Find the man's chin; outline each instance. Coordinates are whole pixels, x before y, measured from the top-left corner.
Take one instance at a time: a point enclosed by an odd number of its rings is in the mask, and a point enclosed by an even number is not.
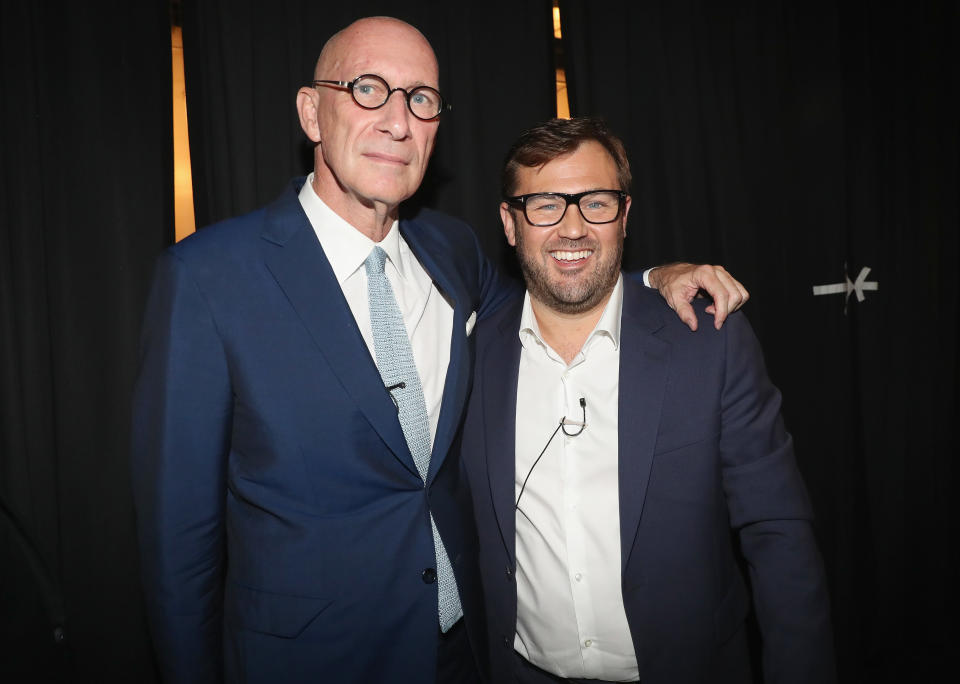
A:
[[[392,208],[395,208],[408,199],[414,194],[416,188],[411,189],[407,186],[382,186],[370,188],[362,194],[362,202],[368,206],[381,206],[385,205]]]
[[[539,300],[549,308],[563,314],[579,314],[592,310],[603,300],[604,296],[597,288],[579,288],[575,289],[550,287],[539,283],[532,287],[528,286],[532,296]]]

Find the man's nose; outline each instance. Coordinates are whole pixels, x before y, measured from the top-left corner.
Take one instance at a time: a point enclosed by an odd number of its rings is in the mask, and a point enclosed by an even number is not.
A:
[[[579,206],[575,203],[569,203],[566,208],[563,216],[557,226],[557,232],[560,237],[564,237],[570,239],[578,239],[586,235],[588,230],[587,224],[580,211]]]
[[[407,137],[410,132],[410,122],[409,117],[413,115],[408,110],[405,93],[401,90],[394,90],[389,95],[386,102],[379,109],[381,116],[381,129],[390,133],[393,138],[400,139]]]

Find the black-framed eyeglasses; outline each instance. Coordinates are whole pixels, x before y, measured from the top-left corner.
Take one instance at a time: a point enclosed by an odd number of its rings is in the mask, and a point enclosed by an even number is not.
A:
[[[342,88],[348,90],[357,104],[364,109],[377,109],[385,105],[393,93],[399,91],[404,95],[408,109],[416,118],[426,121],[435,119],[444,111],[452,109],[451,105],[445,102],[437,90],[428,86],[419,86],[409,90],[402,88],[391,88],[383,78],[374,74],[363,74],[351,81],[327,80],[312,80],[312,86],[329,86]]]
[[[549,193],[534,193],[504,198],[504,201],[513,206],[522,208],[527,221],[534,226],[544,227],[555,225],[562,220],[569,205],[573,204],[577,206],[581,214],[586,221],[593,224],[603,224],[613,222],[620,217],[627,193],[617,190],[591,190],[572,194],[555,192]]]

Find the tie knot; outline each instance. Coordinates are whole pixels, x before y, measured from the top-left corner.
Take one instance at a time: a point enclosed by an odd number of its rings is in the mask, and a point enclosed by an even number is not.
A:
[[[384,272],[384,267],[387,256],[385,251],[380,247],[376,245],[370,253],[365,261],[365,266],[368,276],[372,275],[381,274]]]

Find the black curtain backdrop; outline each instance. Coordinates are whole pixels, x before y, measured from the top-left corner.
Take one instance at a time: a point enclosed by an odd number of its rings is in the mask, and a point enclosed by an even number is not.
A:
[[[359,16],[393,15],[418,27],[432,43],[440,65],[440,91],[455,107],[441,119],[436,149],[423,186],[407,208],[425,205],[465,219],[473,225],[487,251],[496,258],[505,252],[498,212],[499,194],[497,178],[504,153],[523,126],[555,115],[551,3],[495,0],[476,4],[442,1],[396,2],[361,0],[345,4],[282,0],[270,3],[268,11],[252,0],[187,3],[184,8],[184,46],[197,226],[251,210],[276,198],[291,177],[312,171],[312,148],[299,126],[294,105],[297,89],[312,80],[315,63],[325,40]]]
[[[560,0],[572,114],[602,115],[625,139],[634,172],[633,205],[626,248],[628,264],[657,263],[681,258],[723,263],[753,291],[747,312],[764,346],[771,375],[784,393],[784,410],[818,517],[818,533],[830,577],[841,680],[847,682],[933,681],[937,671],[953,671],[957,640],[957,514],[953,501],[958,415],[958,120],[958,5],[953,1],[892,3],[682,0],[577,2]],[[877,290],[814,296],[813,286],[856,281],[865,267]]]
[[[747,311],[763,342],[818,515],[818,531],[830,575],[843,682],[931,681],[957,641],[957,531],[953,432],[958,422],[958,199],[957,6],[951,2],[729,1],[563,2],[565,58],[574,114],[603,114],[627,142],[636,177],[627,258],[635,266],[680,258],[725,262],[754,292]],[[169,29],[166,4],[96,0],[85,4],[0,3],[0,531],[0,681],[153,681],[155,677],[141,604],[127,468],[128,408],[141,310],[154,257],[173,239]],[[506,256],[497,215],[497,173],[504,150],[521,129],[554,113],[548,3],[355,2],[346,9],[283,0],[258,9],[248,2],[186,2],[184,31],[198,221],[201,225],[266,203],[311,162],[292,104],[326,38],[357,16],[386,12],[422,27],[441,61],[441,88],[456,108],[441,124],[436,156],[418,201],[469,219],[492,255]],[[814,297],[813,286],[857,280],[864,267],[878,289]]]
[[[0,193],[0,402],[0,681],[150,682],[155,677],[141,604],[128,469],[128,405],[134,371],[139,323],[153,259],[172,238],[171,53],[167,3],[96,0],[82,3],[0,3],[0,147],[2,154]]]

